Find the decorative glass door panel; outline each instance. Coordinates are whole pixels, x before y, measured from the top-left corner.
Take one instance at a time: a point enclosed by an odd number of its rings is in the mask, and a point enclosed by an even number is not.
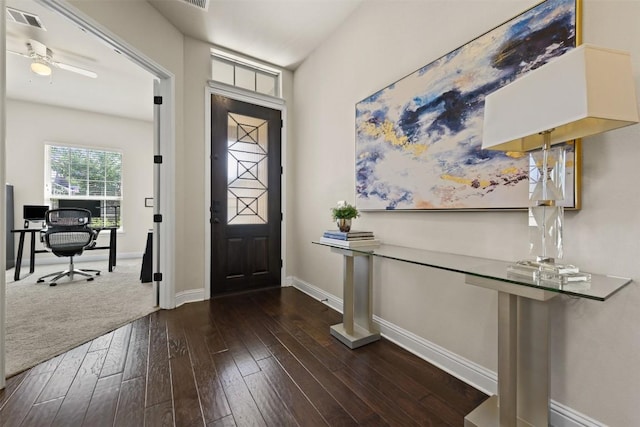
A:
[[[228,225],[251,224],[266,224],[268,220],[268,145],[269,141],[267,120],[233,113],[228,113],[227,184],[227,221]]]

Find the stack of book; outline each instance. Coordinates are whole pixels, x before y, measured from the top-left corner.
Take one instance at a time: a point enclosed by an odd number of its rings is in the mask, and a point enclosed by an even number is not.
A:
[[[323,237],[319,240],[322,243],[348,248],[375,247],[380,246],[380,241],[375,239],[373,232],[367,231],[355,231],[344,232],[337,230],[328,230],[323,233]]]

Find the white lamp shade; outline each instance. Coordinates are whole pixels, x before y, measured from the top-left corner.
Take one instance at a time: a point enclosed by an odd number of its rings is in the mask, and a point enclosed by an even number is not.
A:
[[[631,60],[628,53],[585,44],[577,47],[487,96],[485,102],[482,149],[507,151],[527,151],[541,147],[543,143],[543,136],[539,133],[551,130],[551,145],[600,133],[636,123],[639,119]]]

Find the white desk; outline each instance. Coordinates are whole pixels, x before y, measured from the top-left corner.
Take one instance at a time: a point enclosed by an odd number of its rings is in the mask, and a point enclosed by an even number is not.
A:
[[[331,326],[331,333],[352,349],[380,338],[372,323],[372,265],[374,257],[390,259],[464,274],[467,284],[498,291],[498,394],[485,401],[465,417],[465,427],[506,426],[511,427],[525,425],[544,427],[549,426],[549,316],[548,301],[557,295],[564,294],[603,302],[630,283],[632,279],[593,274],[590,285],[578,284],[563,285],[550,282],[534,282],[524,278],[510,275],[506,269],[511,263],[502,261],[387,245],[376,248],[343,249],[329,244],[312,242],[319,245],[330,247],[332,251],[344,256],[344,309],[343,324]]]

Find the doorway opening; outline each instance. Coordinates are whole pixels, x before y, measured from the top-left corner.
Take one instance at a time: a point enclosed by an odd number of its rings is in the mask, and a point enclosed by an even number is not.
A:
[[[174,78],[173,74],[145,56],[140,52],[104,29],[100,28],[89,19],[79,14],[72,6],[57,0],[46,0],[43,4],[110,47],[155,77],[154,92],[154,99],[149,99],[148,103],[154,103],[154,158],[147,161],[154,162],[153,217],[163,216],[163,222],[154,220],[153,232],[154,236],[153,265],[154,277],[157,294],[156,303],[162,308],[175,308],[174,260],[174,198],[175,166],[173,162],[175,149]],[[0,386],[4,386],[5,371],[4,364],[4,343],[5,325],[0,323],[0,377],[2,382]],[[5,297],[4,279],[0,291],[3,302]],[[3,160],[2,169],[3,176],[6,167]],[[1,95],[4,103],[5,92],[3,88]],[[5,25],[1,29],[5,39]],[[1,5],[4,13],[5,4],[4,0]],[[159,158],[164,158],[162,162],[154,161]],[[2,111],[3,121],[6,114]]]

